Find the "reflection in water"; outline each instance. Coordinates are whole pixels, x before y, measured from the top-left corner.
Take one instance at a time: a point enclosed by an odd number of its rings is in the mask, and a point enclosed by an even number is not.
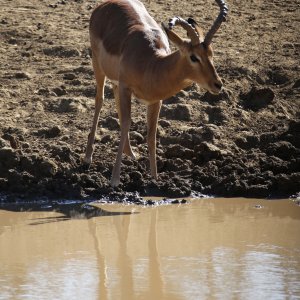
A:
[[[262,299],[268,296],[276,286],[277,297],[282,296],[280,297],[284,298],[286,294],[285,289],[285,279],[284,270],[281,266],[282,261],[282,257],[271,249],[263,249],[260,251],[250,251],[245,254],[243,258],[245,266],[242,273],[243,278],[248,280],[248,284],[244,286],[243,294],[244,298],[249,298],[252,292],[249,288],[249,286],[255,286],[256,282],[258,282],[265,287],[264,290],[257,291],[257,296]],[[264,274],[268,274],[268,276],[264,276]]]
[[[0,211],[0,299],[150,299],[263,299],[268,297],[272,299],[298,299],[300,295],[300,240],[298,232],[300,221],[300,209],[290,201],[273,201],[226,199],[193,200],[186,205],[145,208],[141,207],[108,205],[88,209],[91,213],[77,215],[65,211],[55,212],[22,212]]]

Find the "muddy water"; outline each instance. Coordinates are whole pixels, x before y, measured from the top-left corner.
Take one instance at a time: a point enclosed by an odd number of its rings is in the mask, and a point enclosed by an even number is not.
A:
[[[266,299],[300,299],[300,207],[290,200],[280,201],[271,201],[236,199],[201,199],[182,205],[168,205],[157,207],[147,207],[112,205],[97,205],[96,214],[89,214],[88,219],[67,210],[62,213],[51,211],[14,212],[0,209],[0,299],[155,299]]]

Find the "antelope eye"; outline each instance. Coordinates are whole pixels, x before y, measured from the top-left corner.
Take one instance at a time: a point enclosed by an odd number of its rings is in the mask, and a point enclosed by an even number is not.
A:
[[[199,62],[199,60],[196,56],[192,54],[190,57],[191,61],[194,62]]]

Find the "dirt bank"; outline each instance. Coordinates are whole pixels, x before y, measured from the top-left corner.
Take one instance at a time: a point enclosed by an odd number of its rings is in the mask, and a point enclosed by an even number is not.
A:
[[[113,192],[109,182],[118,144],[119,126],[110,83],[108,82],[105,91],[106,100],[102,109],[93,163],[88,170],[81,167],[81,158],[84,152],[93,114],[95,90],[95,85],[89,52],[88,27],[89,16],[96,2],[89,0],[49,0],[15,1],[3,0],[0,22],[1,43],[0,66],[0,191],[3,195],[8,193],[10,200],[46,197],[53,198],[97,198],[111,193],[138,192],[144,195],[155,195],[176,197],[189,195],[192,191],[220,196],[273,197],[287,196],[300,192],[300,143],[299,10],[298,1],[228,1],[230,9],[228,21],[221,28],[214,40],[215,64],[224,82],[225,89],[220,96],[212,96],[193,86],[166,101],[161,112],[158,131],[158,158],[159,180],[154,181],[150,179],[145,138],[145,107],[134,100],[132,111],[131,141],[138,156],[137,162],[124,157],[121,177],[122,185]],[[160,22],[177,15],[184,17],[193,16],[206,31],[219,11],[212,0],[180,1],[145,3],[151,14]]]

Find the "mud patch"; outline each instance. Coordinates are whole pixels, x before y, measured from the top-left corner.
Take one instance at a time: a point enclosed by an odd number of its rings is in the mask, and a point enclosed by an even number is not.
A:
[[[5,1],[0,21],[0,27],[3,37],[0,54],[0,95],[0,193],[8,195],[7,201],[18,201],[24,199],[99,199],[118,192],[120,199],[129,192],[147,195],[185,197],[195,191],[209,195],[259,197],[280,197],[298,193],[300,185],[299,174],[300,170],[299,151],[300,147],[299,40],[296,14],[297,4],[292,2],[279,4],[272,1],[242,3],[235,1],[229,14],[230,23],[223,23],[214,40],[214,62],[225,87],[220,95],[214,97],[194,84],[165,101],[161,111],[157,137],[157,159],[159,174],[157,182],[150,177],[147,142],[146,107],[132,100],[132,123],[130,137],[136,160],[124,156],[122,161],[121,184],[117,189],[112,189],[109,183],[118,148],[120,127],[111,84],[108,80],[104,90],[105,96],[94,146],[93,162],[88,168],[81,163],[92,122],[96,87],[91,62],[91,55],[88,33],[88,21],[95,2],[91,0],[81,1],[31,1],[30,8],[25,0],[18,0],[18,8],[13,1]],[[160,1],[144,3],[157,21],[162,23],[175,15],[192,12],[205,32],[210,28],[213,8],[198,1],[184,1],[175,5]],[[282,42],[283,35],[289,42]]]

